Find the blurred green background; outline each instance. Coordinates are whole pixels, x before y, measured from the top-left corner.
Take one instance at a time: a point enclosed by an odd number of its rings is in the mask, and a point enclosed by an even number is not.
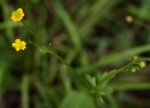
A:
[[[125,65],[129,62],[133,55],[137,55],[149,57],[150,47],[150,13],[150,0],[0,0],[0,108],[150,108],[150,79],[150,68],[147,62],[147,67],[136,73],[125,73],[123,72],[116,76],[111,82],[109,86],[113,88],[113,93],[104,96],[102,101],[97,101],[99,105],[95,105],[95,98],[86,90],[84,86],[79,83],[74,78],[70,76],[68,67],[63,63],[51,55],[43,52],[31,44],[27,43],[27,49],[23,51],[17,52],[13,49],[11,45],[17,37],[25,40],[29,40],[29,38],[41,45],[46,45],[50,44],[57,53],[60,56],[69,64],[71,65],[76,72],[84,78],[86,73],[96,77],[98,79],[102,73]],[[24,20],[26,20],[33,31],[35,31],[36,37],[33,37],[25,28],[21,22],[15,23],[10,20],[11,13],[18,8],[22,8],[24,10],[25,16]],[[131,16],[134,21],[130,23],[126,21],[126,16]]]

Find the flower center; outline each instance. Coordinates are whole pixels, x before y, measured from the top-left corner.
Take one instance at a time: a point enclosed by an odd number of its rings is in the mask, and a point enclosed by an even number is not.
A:
[[[20,17],[20,14],[18,12],[15,12],[15,17],[18,17],[16,18]]]

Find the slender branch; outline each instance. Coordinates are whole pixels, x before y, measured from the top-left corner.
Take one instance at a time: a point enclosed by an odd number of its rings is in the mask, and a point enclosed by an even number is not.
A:
[[[35,37],[36,37],[36,34],[32,31],[24,20],[22,20],[22,22],[26,29]]]

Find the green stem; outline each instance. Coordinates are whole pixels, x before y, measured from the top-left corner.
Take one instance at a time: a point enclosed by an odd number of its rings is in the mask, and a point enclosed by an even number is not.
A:
[[[140,57],[140,60],[146,61],[150,62],[150,58],[148,57]]]
[[[117,83],[108,85],[113,88],[114,91],[118,91],[129,90],[144,90],[148,89],[146,90],[150,89],[150,83],[146,83],[145,81],[145,83],[141,82],[142,83],[128,83],[122,84],[124,83],[119,84],[121,83],[115,84]]]
[[[29,108],[29,76],[28,75],[24,75],[22,79],[22,84],[21,88],[22,94],[22,108]]]
[[[90,85],[86,82],[85,78],[80,78],[82,77],[78,75],[77,72],[75,72],[73,68],[61,57],[55,53],[51,48],[51,51],[48,47],[44,47],[44,49],[39,45],[38,44],[31,41],[28,43],[30,43],[39,48],[45,52],[47,52],[51,54],[53,56],[59,60],[63,63],[70,69],[72,76],[76,76],[77,80],[78,83],[79,81],[83,83],[84,85],[88,86]],[[27,30],[34,36],[37,36],[35,34],[23,20],[22,22]]]
[[[125,66],[119,69],[110,71],[107,75],[107,76],[102,79],[101,78],[101,83],[105,82],[106,80],[108,82],[110,80],[117,74],[123,71],[128,65]]]
[[[72,67],[63,59],[59,56],[53,51],[48,50],[48,54],[49,53],[59,60],[63,63],[69,68],[72,70]]]
[[[125,68],[129,67],[132,63],[132,62],[128,64],[127,65],[122,67],[122,68],[110,71],[107,75],[106,73],[106,76],[102,77],[102,78],[99,84],[94,88],[96,91],[99,90],[100,87],[104,85],[108,84],[108,83],[111,79],[115,77],[115,75],[116,75],[121,72],[125,70]]]
[[[87,73],[94,72],[99,68],[103,66],[115,64],[120,63],[124,61],[128,60],[128,58],[134,55],[135,55],[148,51],[150,51],[150,44],[146,44],[148,45],[145,45],[135,48],[130,49],[121,53],[120,52],[109,55],[104,56],[99,59],[95,64],[84,67],[79,68],[78,67],[77,72],[82,73]]]
[[[57,59],[63,63],[69,68],[70,72],[70,74],[76,78],[78,80],[75,80],[79,83],[82,83],[83,84],[87,87],[89,88],[89,83],[84,79],[86,78],[80,77],[82,76],[76,73],[78,72],[74,71],[74,70],[66,61],[55,52],[52,48],[50,49],[49,47],[43,46],[38,45],[38,44],[31,41],[29,42],[43,51],[41,52],[45,52],[46,54],[46,52],[50,54]]]
[[[86,83],[88,82],[84,79],[86,78],[81,78],[81,77],[78,73],[77,75],[77,71],[76,73],[73,68],[63,59],[61,59],[63,58],[58,55],[53,51],[48,50],[48,54],[49,53],[57,59],[61,61],[63,63],[69,68],[70,72],[72,75],[73,77],[74,75],[77,79],[77,81],[79,81],[85,85],[85,86],[89,87],[89,83]]]
[[[22,21],[22,22],[26,29],[35,37],[36,37],[36,35],[29,27],[27,23],[23,20]]]

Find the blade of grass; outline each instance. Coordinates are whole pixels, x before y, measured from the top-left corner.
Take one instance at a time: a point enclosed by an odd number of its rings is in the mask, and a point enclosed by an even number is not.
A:
[[[119,108],[117,101],[116,101],[114,96],[110,94],[108,95],[106,95],[106,96],[108,100],[111,104],[111,108]]]
[[[105,57],[101,57],[95,64],[87,66],[87,67],[82,68],[78,68],[77,71],[77,72],[82,73],[86,73],[93,72],[99,68],[103,66],[117,64],[117,63],[121,63],[121,62],[129,60],[129,58],[130,58],[134,55],[135,55],[145,52],[150,51],[150,46],[149,44],[147,45],[142,46],[135,48],[129,49],[129,50],[113,54],[104,56]]]
[[[0,2],[2,3],[0,4],[2,8],[4,20],[4,24],[6,24],[5,28],[6,30],[7,35],[9,42],[13,41],[14,39],[14,34],[13,36],[14,32],[13,29],[10,23],[8,23],[10,18],[9,11],[9,7],[7,3],[8,2],[2,1],[4,2]]]
[[[74,43],[75,51],[80,52],[80,56],[78,57],[82,58],[80,60],[81,65],[85,65],[88,64],[88,60],[85,55],[87,55],[82,51],[83,47],[82,49],[81,37],[78,30],[77,29],[71,18],[69,14],[64,8],[60,2],[56,0],[53,4],[54,4],[54,7],[59,17],[60,17],[69,33],[71,37],[72,42]]]
[[[7,64],[3,62],[0,62],[0,101],[2,97],[4,91],[3,86],[5,75],[6,70],[7,68]]]
[[[114,91],[118,91],[131,90],[149,90],[150,88],[150,83],[148,82],[139,82],[141,83],[137,82],[139,83],[127,83],[115,84],[117,83],[108,85],[113,88]]]
[[[114,7],[120,0],[112,0],[114,1],[106,0],[99,0],[96,2],[95,3],[91,8],[90,11],[87,12],[87,16],[89,16],[80,24],[83,24],[79,27],[81,27],[80,29],[80,33],[83,35],[81,36],[85,36],[91,32],[93,27],[94,27],[101,18],[102,16],[103,18],[104,14],[111,10],[113,6]]]
[[[13,23],[12,21],[8,21],[6,22],[1,22],[0,25],[0,29],[5,29],[9,26],[11,26],[13,28],[20,27],[24,26],[20,23]]]
[[[22,79],[21,89],[22,95],[22,108],[29,108],[29,76],[28,75],[24,75]]]
[[[83,49],[81,47],[81,43],[80,36],[76,27],[67,11],[66,11],[60,2],[56,0],[57,1],[53,2],[54,7],[59,17],[60,17],[69,33],[71,37],[72,42],[74,43],[74,47],[78,50],[79,50]]]

